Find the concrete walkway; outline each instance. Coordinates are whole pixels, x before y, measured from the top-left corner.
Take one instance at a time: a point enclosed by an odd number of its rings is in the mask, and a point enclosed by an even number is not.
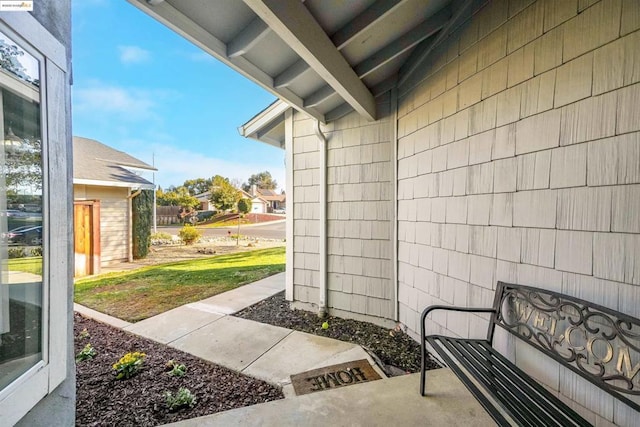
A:
[[[491,419],[447,368],[429,374],[430,397],[421,397],[418,392],[418,375],[410,375],[388,379],[367,353],[358,345],[230,316],[232,314],[284,290],[285,274],[281,273],[195,303],[187,304],[134,324],[117,319],[76,304],[74,310],[86,316],[167,345],[215,363],[282,387],[285,396],[284,400],[229,411],[175,424],[185,426],[200,426],[259,425],[267,426],[300,425],[417,425],[492,425]],[[362,384],[300,396],[295,396],[290,380],[291,375],[322,367],[366,358],[383,379]]]

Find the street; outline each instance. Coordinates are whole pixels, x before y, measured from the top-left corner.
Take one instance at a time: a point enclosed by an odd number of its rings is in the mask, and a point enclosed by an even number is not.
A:
[[[249,237],[267,239],[285,239],[285,221],[277,221],[256,225],[241,225],[240,230],[241,235]],[[229,234],[236,234],[239,229],[236,227],[215,227],[209,228],[197,226],[197,229],[201,232],[203,237],[209,237],[224,236]],[[157,228],[158,232],[165,232],[174,235],[178,235],[179,230],[183,227],[180,226],[158,226]]]

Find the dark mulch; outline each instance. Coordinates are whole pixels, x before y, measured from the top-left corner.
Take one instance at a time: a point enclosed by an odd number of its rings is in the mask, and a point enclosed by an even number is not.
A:
[[[88,342],[98,351],[95,358],[77,363],[77,395],[76,422],[78,426],[154,426],[283,398],[281,390],[268,384],[202,360],[196,357],[75,314],[75,353],[79,353]],[[143,369],[135,376],[127,380],[117,380],[112,367],[125,353],[138,351],[146,353]],[[163,396],[164,391],[177,392],[180,387],[188,388],[197,398],[194,408],[184,408],[174,412],[169,411]],[[187,366],[187,374],[181,377],[170,376],[166,369],[166,364],[171,359]],[[82,332],[85,328],[90,336],[83,338]]]
[[[388,376],[419,372],[421,363],[420,356],[420,345],[399,328],[391,330],[366,322],[331,316],[323,320],[319,319],[316,313],[300,310],[292,310],[284,297],[283,291],[246,309],[236,314],[236,316],[273,325],[358,344],[376,356],[383,364],[383,368]],[[434,369],[440,367],[434,360],[428,360],[428,369]],[[322,325],[325,320],[329,323],[329,328],[323,330]]]

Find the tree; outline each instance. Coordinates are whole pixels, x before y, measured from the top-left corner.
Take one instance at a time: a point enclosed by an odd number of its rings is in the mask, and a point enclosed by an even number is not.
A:
[[[260,189],[275,190],[277,187],[277,182],[273,179],[269,171],[265,171],[257,174],[252,174],[247,183],[243,185],[243,190],[249,192],[252,186],[255,185]]]
[[[166,192],[161,189],[158,189],[156,194],[157,204],[161,206],[179,206],[191,209],[198,207],[200,203],[198,199],[191,195],[185,187],[169,187]]]
[[[210,178],[207,179],[203,178],[198,178],[194,179],[186,180],[183,185],[187,190],[193,196],[204,193],[210,190],[212,183],[212,179]]]
[[[212,191],[210,199],[219,211],[227,211],[235,207],[238,202],[241,198],[241,194],[240,191],[231,185],[228,179],[217,174],[213,179]]]
[[[237,205],[238,209],[238,230],[236,238],[237,240],[237,246],[239,243],[240,230],[241,218],[246,214],[251,211],[252,205],[252,201],[249,199],[242,198],[238,201]]]
[[[243,215],[246,214],[251,211],[252,205],[252,200],[243,198],[238,201],[237,205],[238,209],[238,212]]]

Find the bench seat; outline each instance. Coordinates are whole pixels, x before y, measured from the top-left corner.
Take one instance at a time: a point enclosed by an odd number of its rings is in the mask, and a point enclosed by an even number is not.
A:
[[[427,346],[448,366],[499,425],[546,426],[588,426],[588,422],[535,379],[519,368],[493,347],[494,332],[497,327],[539,352],[530,352],[529,357],[550,358],[636,411],[640,411],[640,320],[631,316],[586,300],[552,291],[528,286],[498,282],[492,307],[461,307],[434,305],[425,308],[421,317],[421,353],[422,362],[420,392],[425,397]],[[428,316],[435,311],[458,312],[461,317],[468,313],[475,313],[489,319],[486,339],[453,338],[436,334],[426,335],[426,322],[435,320]]]
[[[426,341],[439,355],[499,425],[542,426],[591,426],[588,422],[500,354],[486,340],[460,339],[434,335],[426,337]]]

